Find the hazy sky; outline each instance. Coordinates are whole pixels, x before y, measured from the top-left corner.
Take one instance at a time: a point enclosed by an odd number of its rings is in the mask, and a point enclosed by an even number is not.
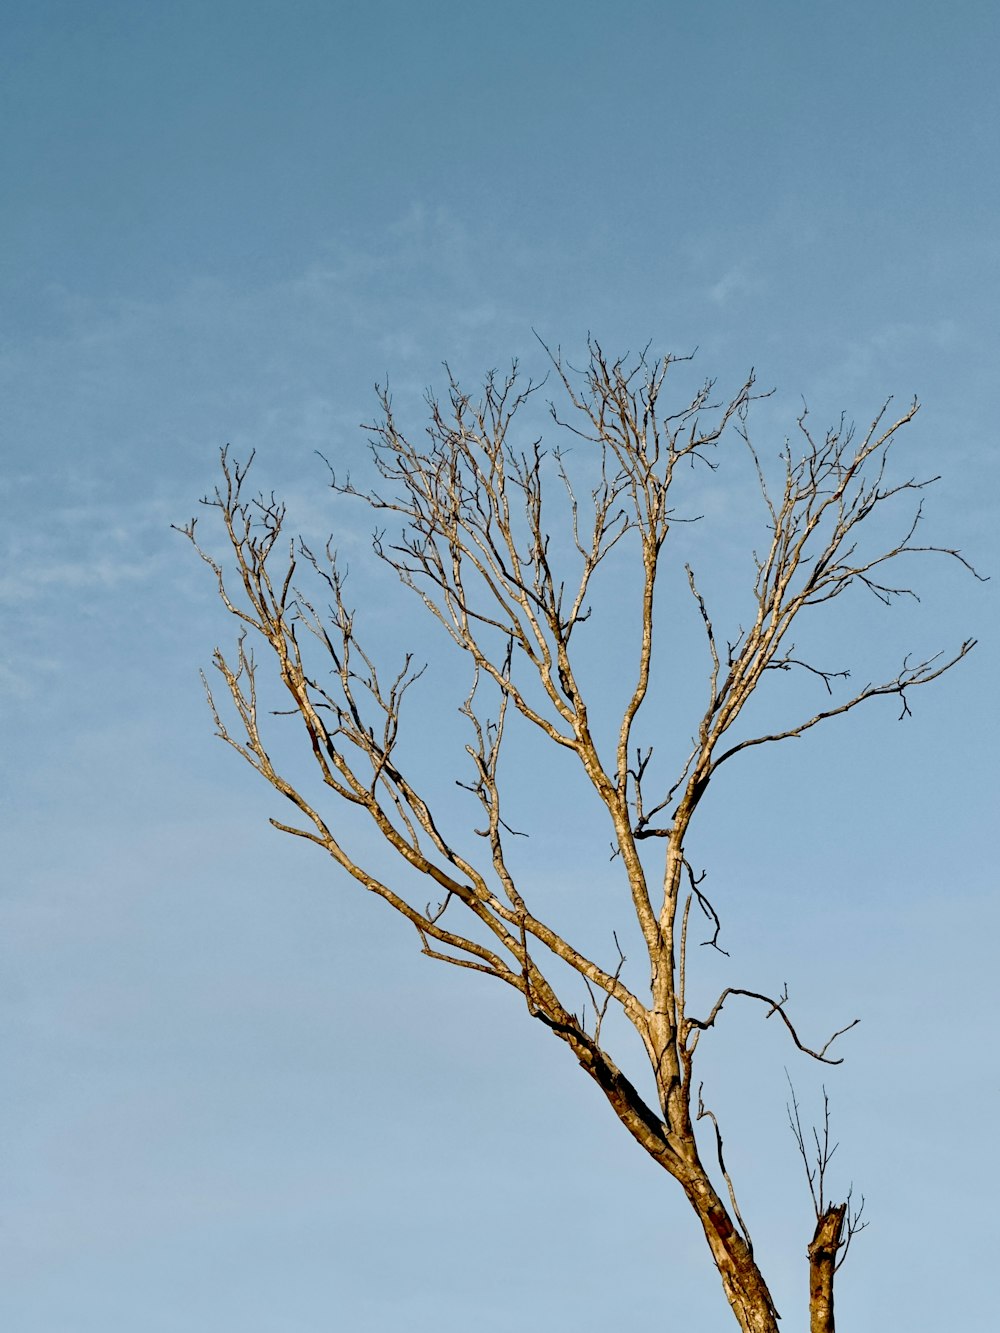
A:
[[[533,330],[578,357],[590,330],[610,349],[698,350],[697,369],[733,388],[751,365],[775,394],[756,415],[758,444],[773,458],[805,397],[816,423],[871,418],[887,394],[924,401],[900,469],[943,478],[928,496],[928,539],[960,546],[987,573],[997,573],[999,9],[987,0],[603,2],[165,0],[159,4],[7,0],[0,19],[2,376],[3,858],[0,958],[0,1318],[8,1333],[355,1333],[652,1329],[722,1333],[732,1323],[695,1222],[674,1184],[640,1154],[563,1049],[500,988],[420,959],[412,933],[311,853],[267,827],[279,803],[212,735],[196,671],[231,633],[191,552],[172,531],[214,482],[218,447],[258,451],[259,482],[288,495],[296,525],[337,534],[376,624],[420,653],[425,626],[365,569],[367,516],[330,503],[316,449],[363,480],[374,383],[388,378],[415,431],[424,387],[441,384],[445,359],[468,382],[515,356],[544,373]],[[697,843],[725,919],[731,960],[699,958],[706,996],[727,984],[789,989],[809,1036],[861,1016],[828,1080],[839,1140],[837,1188],[864,1192],[871,1223],[842,1271],[838,1303],[844,1333],[992,1333],[996,1092],[996,586],[937,564],[916,572],[925,600],[884,616],[860,602],[836,625],[845,664],[982,640],[956,673],[913,698],[915,716],[899,725],[892,703],[733,773]],[[785,1120],[786,1064],[811,1115],[822,1081],[757,1014],[735,1011],[705,1045],[706,1095],[724,1120],[728,1159],[786,1330],[804,1329],[809,1201]],[[613,868],[580,878],[579,813],[565,796],[531,848],[539,889],[581,911]],[[431,744],[426,757],[447,790],[455,770]],[[532,810],[545,794],[526,776],[519,797]]]

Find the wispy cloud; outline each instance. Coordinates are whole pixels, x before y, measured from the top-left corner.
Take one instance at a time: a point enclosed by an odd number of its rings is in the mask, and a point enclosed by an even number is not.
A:
[[[8,530],[0,582],[0,605],[36,602],[45,595],[110,589],[149,578],[157,569],[159,539],[168,522],[163,503],[153,501],[121,508],[108,502],[99,502],[36,508],[38,490],[48,490],[45,482],[25,485],[24,508],[37,520]]]
[[[717,306],[722,307],[739,298],[759,294],[764,290],[765,284],[761,278],[752,276],[740,265],[730,269],[708,288],[708,297]]]

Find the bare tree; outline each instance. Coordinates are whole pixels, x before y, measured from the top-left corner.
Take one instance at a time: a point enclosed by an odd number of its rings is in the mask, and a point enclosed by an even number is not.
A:
[[[893,574],[902,559],[937,552],[970,567],[957,550],[918,544],[924,480],[890,478],[888,456],[918,403],[893,419],[887,402],[863,434],[846,424],[816,436],[803,410],[794,447],[786,441],[776,483],[752,445],[747,418],[755,396],[753,374],[727,402],[717,403],[709,381],[683,407],[665,407],[664,390],[679,357],[610,360],[593,341],[582,371],[550,354],[565,413],[552,406],[554,428],[573,450],[514,442],[537,386],[517,373],[489,375],[475,400],[450,376],[446,399],[431,399],[426,440],[415,444],[398,425],[387,390],[380,393],[381,418],[369,431],[381,489],[365,491],[333,475],[333,490],[363,501],[381,518],[374,547],[469,663],[470,687],[459,708],[469,735],[460,782],[478,806],[473,839],[453,839],[454,810],[433,809],[398,745],[405,698],[421,672],[408,653],[396,675],[383,671],[363,644],[335,554],[282,538],[286,508],[273,497],[248,493],[247,470],[222,452],[222,483],[205,502],[225,527],[230,557],[221,561],[197,542],[194,519],[183,529],[215,574],[219,596],[240,627],[237,647],[213,657],[230,699],[224,711],[208,693],[218,734],[297,809],[299,820],[274,826],[318,845],[355,880],[413,923],[424,955],[503,981],[588,1073],[630,1135],[682,1188],[701,1225],[734,1315],[744,1333],[776,1333],[778,1314],[756,1258],[724,1158],[718,1121],[703,1103],[694,1068],[698,1042],[732,999],[749,999],[780,1019],[795,1047],[820,1063],[837,1064],[831,1045],[853,1022],[815,1048],[803,1041],[787,1011],[788,996],[728,986],[703,1017],[689,1011],[685,989],[691,904],[709,917],[717,944],[719,920],[685,851],[691,825],[719,768],[754,747],[775,744],[883,697],[908,714],[911,691],[942,676],[974,647],[900,663],[884,680],[851,689],[847,670],[828,670],[798,654],[791,637],[802,615],[856,587],[888,605],[911,592]],[[691,566],[685,580],[704,634],[707,691],[689,751],[658,781],[645,713],[653,686],[657,588],[669,532],[686,515],[677,508],[690,466],[714,468],[723,434],[741,439],[756,476],[766,537],[750,571],[747,619],[728,641],[720,638]],[[499,760],[513,721],[575,759],[584,789],[607,827],[623,892],[622,910],[643,941],[643,984],[629,985],[617,932],[602,962],[541,917],[514,871]],[[639,628],[623,707],[585,697],[579,666],[580,627],[590,618],[600,574],[612,565],[619,598],[623,567],[631,568]],[[832,1205],[823,1191],[831,1151],[826,1130],[812,1166],[796,1107],[793,1120],[816,1206],[817,1226],[808,1251],[812,1332],[834,1329],[832,1294],[837,1257],[859,1224],[847,1200]],[[330,796],[328,813],[278,769],[265,734],[267,710],[259,705],[255,648],[264,644]],[[816,681],[824,706],[787,719],[756,731],[746,710],[768,673],[795,673]],[[382,877],[347,845],[344,804],[367,816],[407,871]],[[648,1060],[648,1098],[624,1072],[603,1023],[610,1008],[632,1025]],[[585,985],[591,1009],[577,1015],[565,990],[566,968]],[[880,518],[901,501],[907,513],[895,537],[880,536]],[[695,1135],[698,1118],[714,1126],[713,1160],[706,1160]],[[300,573],[321,591],[306,595]]]

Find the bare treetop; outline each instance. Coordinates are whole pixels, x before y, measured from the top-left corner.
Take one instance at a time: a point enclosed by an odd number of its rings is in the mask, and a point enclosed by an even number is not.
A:
[[[750,435],[754,374],[726,400],[709,380],[678,408],[667,401],[676,357],[610,360],[594,341],[580,371],[549,353],[562,404],[551,408],[555,446],[521,432],[527,405],[541,387],[518,373],[488,375],[481,395],[472,398],[450,375],[445,399],[429,398],[430,421],[419,443],[402,431],[387,390],[379,393],[381,417],[369,428],[379,483],[370,491],[332,475],[333,491],[364,503],[379,517],[374,551],[418,598],[468,664],[469,691],[460,706],[468,741],[454,777],[479,803],[471,838],[457,846],[399,751],[405,697],[422,672],[408,651],[398,672],[387,674],[365,647],[332,542],[323,553],[282,537],[286,510],[274,497],[247,494],[247,470],[222,453],[222,483],[205,502],[223,523],[231,553],[226,565],[198,546],[241,633],[234,654],[216,650],[214,662],[230,700],[224,711],[209,693],[218,734],[297,809],[297,823],[274,826],[320,846],[354,879],[410,921],[427,956],[491,976],[519,993],[528,1013],[545,1024],[593,1079],[630,1135],[681,1185],[699,1218],[736,1319],[744,1330],[774,1333],[777,1318],[724,1164],[721,1133],[693,1075],[697,1043],[733,996],[753,999],[781,1018],[795,1047],[818,1060],[835,1064],[830,1046],[804,1043],[786,1010],[787,999],[728,985],[704,1017],[687,1011],[687,927],[693,901],[709,917],[718,940],[719,919],[684,851],[692,821],[718,768],[747,749],[791,738],[877,698],[892,696],[905,716],[911,691],[940,677],[972,650],[973,639],[930,657],[891,662],[881,680],[851,686],[848,667],[830,669],[798,653],[793,635],[802,614],[856,588],[886,604],[914,594],[902,565],[913,556],[942,555],[971,570],[959,551],[919,541],[924,491],[934,479],[894,478],[890,454],[918,409],[915,401],[897,416],[886,401],[863,434],[845,422],[818,436],[803,410],[773,486]],[[671,526],[688,519],[679,479],[690,467],[718,468],[727,441],[749,453],[763,508],[762,542],[749,567],[752,595],[744,627],[721,639],[691,564],[683,572],[705,643],[707,678],[702,712],[690,720],[691,749],[673,757],[667,781],[654,783],[649,759],[661,738],[643,714],[658,669],[657,582],[666,563]],[[500,759],[512,717],[524,719],[540,740],[576,757],[582,788],[603,818],[646,955],[644,986],[626,985],[618,933],[599,959],[542,919],[512,867]],[[578,627],[601,614],[600,577],[614,551],[615,596],[634,600],[638,629],[621,709],[609,720],[607,698],[586,698],[577,651]],[[331,801],[320,810],[272,761],[257,700],[255,645],[264,644],[305,734]],[[848,1205],[830,1205],[822,1191],[830,1152],[820,1151],[816,1236],[810,1250],[812,1333],[833,1329],[832,1283]],[[818,681],[825,703],[761,733],[746,727],[744,712],[768,672],[802,672]],[[374,873],[340,831],[341,802],[362,812],[426,890],[419,896]],[[615,1006],[642,1040],[656,1097],[646,1100],[610,1051],[602,1021]],[[556,959],[582,980],[591,1001],[591,1018],[576,1013]],[[705,1165],[693,1126],[698,1117],[715,1125],[717,1165]],[[640,849],[650,839],[662,840],[657,866]],[[194,519],[184,531],[197,546]]]

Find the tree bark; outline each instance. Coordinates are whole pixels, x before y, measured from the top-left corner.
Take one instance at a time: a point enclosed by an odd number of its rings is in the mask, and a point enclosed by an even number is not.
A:
[[[734,1225],[727,1210],[706,1178],[684,1183],[684,1187],[701,1220],[728,1301],[743,1333],[779,1333],[778,1314],[766,1283],[744,1237]]]
[[[836,1262],[847,1205],[847,1203],[829,1207],[818,1218],[814,1237],[808,1248],[810,1280],[810,1333],[835,1333],[833,1284]]]

